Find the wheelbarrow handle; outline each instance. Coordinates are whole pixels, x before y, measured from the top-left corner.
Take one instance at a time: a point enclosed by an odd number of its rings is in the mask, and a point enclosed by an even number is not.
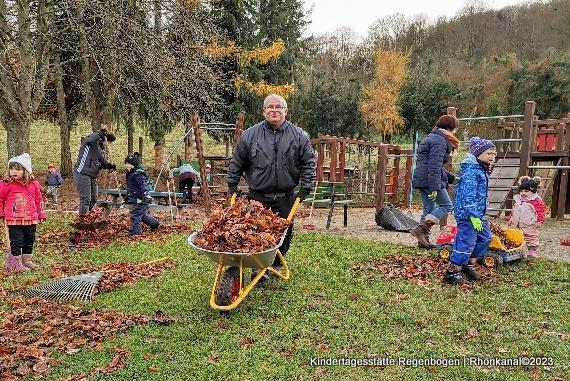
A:
[[[292,221],[293,218],[296,213],[297,210],[301,200],[300,199],[299,197],[296,197],[295,201],[289,214],[287,218],[287,221]]]
[[[233,206],[235,204],[237,196],[237,193],[233,193],[230,200],[230,206]]]

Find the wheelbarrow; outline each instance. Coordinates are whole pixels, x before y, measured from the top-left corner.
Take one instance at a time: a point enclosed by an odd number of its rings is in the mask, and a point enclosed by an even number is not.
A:
[[[287,263],[279,249],[285,238],[288,229],[285,229],[284,233],[275,247],[261,252],[253,253],[238,253],[213,251],[199,247],[194,244],[194,240],[200,231],[194,232],[189,236],[187,241],[190,246],[199,252],[204,254],[217,265],[215,277],[210,299],[210,306],[222,312],[227,312],[237,307],[266,273],[269,272],[281,279],[285,281],[289,279],[290,272]],[[244,268],[260,269],[255,277],[246,286],[244,280]],[[301,201],[297,197],[287,219],[291,222]],[[274,269],[272,265],[277,256],[280,260],[283,266],[281,271]],[[236,195],[234,194],[231,199],[231,205],[234,204]]]

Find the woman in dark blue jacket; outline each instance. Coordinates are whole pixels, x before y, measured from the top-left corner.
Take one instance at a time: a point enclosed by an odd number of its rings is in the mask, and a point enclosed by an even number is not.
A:
[[[427,137],[422,140],[419,146],[416,167],[413,174],[412,184],[414,188],[419,189],[421,198],[424,208],[419,225],[409,232],[418,239],[418,246],[424,248],[434,248],[435,246],[429,242],[429,233],[433,225],[438,224],[441,219],[452,211],[452,203],[447,191],[448,185],[454,181],[454,176],[443,167],[458,146],[460,141],[453,135],[460,121],[454,116],[450,115],[443,115],[437,121],[435,126]]]

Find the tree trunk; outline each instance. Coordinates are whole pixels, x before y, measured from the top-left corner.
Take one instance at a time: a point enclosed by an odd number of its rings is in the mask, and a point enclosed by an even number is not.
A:
[[[154,169],[158,171],[164,161],[165,157],[165,150],[164,145],[160,145],[155,143],[154,149],[155,151],[155,160]]]
[[[24,122],[20,121],[8,120],[4,121],[7,132],[7,145],[8,159],[21,154],[25,152],[29,153],[30,151],[29,141],[30,131],[30,127],[29,123]]]
[[[55,63],[54,68],[55,72],[54,73],[56,89],[56,93],[58,122],[60,129],[60,141],[61,145],[60,156],[60,173],[69,176],[72,174],[72,167],[70,143],[70,132],[71,128],[67,112],[67,107],[65,101],[65,93],[63,83],[63,73],[58,55],[56,54],[54,58]]]
[[[129,104],[127,107],[127,111],[126,128],[127,134],[128,154],[131,155],[134,151],[134,132],[133,109],[132,105]]]
[[[186,136],[185,141],[184,160],[189,162],[193,160],[194,156],[195,149],[195,145],[193,132],[191,132]],[[192,127],[191,123],[191,119],[188,115],[185,119],[185,132],[188,132]]]

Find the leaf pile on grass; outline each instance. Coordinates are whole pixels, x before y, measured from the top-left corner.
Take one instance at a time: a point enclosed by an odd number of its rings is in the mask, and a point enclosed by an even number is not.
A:
[[[443,283],[443,274],[447,270],[449,262],[433,256],[427,255],[408,256],[396,255],[391,255],[380,259],[363,263],[353,268],[356,271],[364,272],[365,276],[372,278],[375,273],[380,273],[387,279],[396,279],[407,280],[415,284],[422,286],[430,286],[434,281],[438,283]],[[483,279],[489,279],[495,277],[496,273],[493,268],[488,268],[478,265],[477,270],[481,275]],[[470,288],[469,283],[461,287]]]
[[[51,265],[51,269],[50,278],[61,278],[66,276],[99,271],[105,271],[105,272],[95,287],[94,294],[110,291],[121,286],[134,283],[139,279],[155,277],[167,269],[176,267],[173,262],[160,262],[145,264],[136,264],[121,262],[94,267],[77,269],[68,263]]]
[[[110,363],[104,367],[99,367],[95,368],[89,372],[82,372],[81,374],[67,377],[64,381],[88,381],[89,378],[98,375],[99,373],[108,374],[125,367],[129,352],[122,348],[116,348],[114,356]]]
[[[99,211],[92,214],[89,220],[81,222],[77,220],[70,225],[81,228],[73,232],[56,229],[42,232],[37,235],[38,244],[42,247],[50,247],[51,250],[58,249],[62,251],[66,251],[72,243],[75,247],[86,248],[104,248],[108,246],[113,242],[117,242],[126,243],[136,241],[149,241],[159,243],[168,241],[173,234],[178,234],[184,232],[190,233],[193,229],[192,225],[187,222],[192,221],[196,221],[203,215],[197,210],[190,212],[184,212],[185,220],[170,225],[163,223],[156,230],[152,231],[147,227],[143,227],[142,234],[132,237],[127,234],[130,228],[130,217],[126,216],[105,216]],[[168,213],[168,218],[165,217],[161,219],[164,223],[171,217]]]
[[[261,252],[275,247],[283,235],[290,222],[277,216],[271,211],[263,207],[261,203],[252,200],[248,201],[240,199],[231,207],[219,210],[215,210],[205,223],[203,228],[194,241],[197,246],[214,251],[248,253]]]
[[[157,312],[155,317],[140,315],[129,315],[116,311],[99,311],[95,309],[85,310],[68,304],[49,302],[36,298],[32,300],[16,298],[9,302],[11,309],[0,324],[0,372],[3,381],[20,380],[29,376],[44,377],[57,362],[51,355],[55,350],[70,354],[78,353],[83,347],[102,349],[102,341],[109,337],[134,325],[141,325],[153,322],[160,324],[169,324],[174,320],[165,316],[161,312]]]

